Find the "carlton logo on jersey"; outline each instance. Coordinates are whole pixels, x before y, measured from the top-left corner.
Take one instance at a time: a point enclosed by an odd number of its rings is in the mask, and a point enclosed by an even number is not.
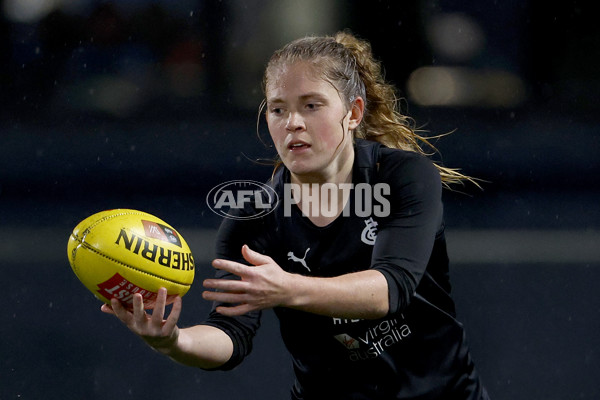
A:
[[[377,237],[377,227],[378,223],[372,218],[368,218],[370,219],[364,220],[365,226],[361,233],[361,241],[368,245],[374,245]]]

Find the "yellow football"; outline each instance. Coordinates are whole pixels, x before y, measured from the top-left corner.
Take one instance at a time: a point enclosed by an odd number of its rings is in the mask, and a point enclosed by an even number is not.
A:
[[[79,280],[99,299],[108,304],[111,298],[118,298],[126,307],[131,308],[134,294],[141,293],[145,309],[153,309],[159,287],[167,288],[167,304],[172,303],[177,296],[183,296],[189,289],[194,279],[195,267],[192,252],[183,237],[172,227],[161,219],[145,212],[128,209],[115,209],[100,212],[90,216],[82,221],[75,227],[68,240],[67,252],[70,265]]]

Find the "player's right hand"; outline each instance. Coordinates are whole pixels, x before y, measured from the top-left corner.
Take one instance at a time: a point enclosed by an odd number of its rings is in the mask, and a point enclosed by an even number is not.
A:
[[[179,330],[177,324],[182,308],[182,301],[180,296],[175,298],[171,311],[166,319],[164,319],[166,308],[167,290],[160,287],[152,314],[147,314],[144,308],[143,297],[139,294],[135,294],[133,298],[133,311],[127,310],[118,299],[111,299],[111,305],[104,304],[101,308],[102,312],[115,315],[125,325],[133,332],[138,335],[148,344],[152,347],[161,352],[166,353],[176,345],[179,334]]]

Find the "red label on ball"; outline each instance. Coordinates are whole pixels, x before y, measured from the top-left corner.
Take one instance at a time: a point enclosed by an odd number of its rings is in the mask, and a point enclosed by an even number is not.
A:
[[[157,297],[157,293],[148,290],[140,287],[130,282],[117,273],[108,280],[99,284],[98,285],[98,293],[108,299],[115,298],[122,302],[128,308],[132,308],[134,294],[138,293],[142,296],[144,303],[144,308],[147,309],[153,308]],[[171,302],[178,295],[167,295],[167,304]]]
[[[152,221],[142,220],[146,236],[174,244],[182,248],[182,245],[177,232],[170,228],[166,226]]]

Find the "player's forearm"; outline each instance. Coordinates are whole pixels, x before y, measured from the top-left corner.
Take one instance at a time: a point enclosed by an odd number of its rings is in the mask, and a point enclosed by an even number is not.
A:
[[[389,306],[387,281],[381,272],[373,270],[369,270],[342,275],[337,277],[327,278],[308,277],[299,275],[295,277],[288,302],[285,306],[317,314],[335,317],[353,319],[370,319],[381,318],[388,313]]]
[[[171,346],[167,346],[163,348],[157,348],[158,351],[166,355],[175,361],[185,365],[206,369],[214,369],[226,363],[231,357],[233,350],[233,344],[229,336],[220,329],[206,325],[199,325],[187,328],[180,329],[176,342]]]

